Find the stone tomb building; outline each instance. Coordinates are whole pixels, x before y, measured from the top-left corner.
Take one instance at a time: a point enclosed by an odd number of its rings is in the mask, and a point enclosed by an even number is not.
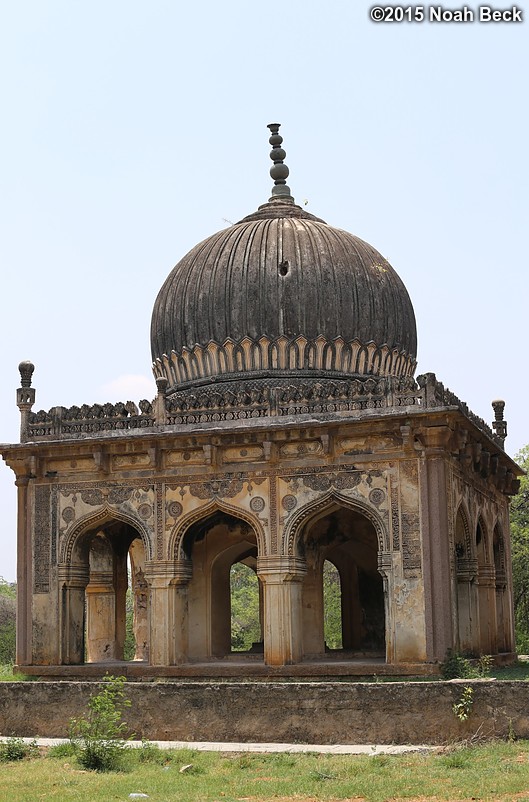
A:
[[[110,661],[124,660],[126,589],[130,582],[134,605],[135,659],[118,670],[130,676],[240,673],[315,674],[416,671],[443,660],[450,649],[469,654],[510,655],[514,650],[508,497],[517,491],[519,469],[504,452],[503,402],[494,402],[494,431],[429,373],[416,377],[416,324],[408,291],[392,267],[372,246],[304,211],[290,194],[279,126],[271,125],[273,196],[253,214],[195,246],[174,268],[159,292],[152,315],[151,346],[157,390],[155,400],[34,411],[33,364],[23,362],[17,399],[21,414],[21,443],[1,446],[4,458],[15,473],[18,495],[18,664],[27,674],[76,675],[104,673]],[[240,562],[258,574],[261,638],[247,654],[234,655],[231,647],[230,568]],[[340,579],[342,649],[329,651],[324,640],[323,562],[334,564]]]

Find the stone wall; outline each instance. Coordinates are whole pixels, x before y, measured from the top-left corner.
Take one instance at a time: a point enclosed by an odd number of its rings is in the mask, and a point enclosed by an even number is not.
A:
[[[511,732],[522,738],[529,738],[529,684],[522,682],[456,681],[451,682],[361,683],[339,682],[238,682],[234,683],[176,682],[126,683],[126,692],[133,705],[126,713],[126,720],[136,737],[157,740],[327,743],[421,743],[440,744],[469,737],[477,732],[486,737],[505,737]],[[84,715],[89,697],[97,688],[94,682],[0,682],[0,734],[6,736],[66,737],[70,718]],[[474,702],[469,720],[461,723],[452,711],[452,705],[459,700],[466,685],[473,688]]]

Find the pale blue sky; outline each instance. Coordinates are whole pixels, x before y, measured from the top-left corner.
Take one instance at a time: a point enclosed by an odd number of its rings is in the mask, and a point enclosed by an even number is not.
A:
[[[404,281],[414,302],[419,334],[419,372],[432,371],[478,414],[491,422],[491,399],[504,397],[509,428],[507,451],[512,455],[529,441],[526,419],[528,290],[527,245],[529,24],[377,24],[370,22],[367,3],[297,0],[277,4],[197,2],[187,6],[173,2],[27,0],[11,3],[0,4],[1,191],[0,196],[1,331],[0,442],[18,440],[17,367],[22,358],[35,361],[36,408],[142,398],[155,393],[150,368],[149,327],[154,297],[170,269],[196,242],[256,209],[270,194],[267,122],[281,122],[293,195],[311,212],[367,240],[386,256]],[[15,579],[15,491],[11,471],[0,466],[0,497],[3,513],[0,535],[0,575]]]

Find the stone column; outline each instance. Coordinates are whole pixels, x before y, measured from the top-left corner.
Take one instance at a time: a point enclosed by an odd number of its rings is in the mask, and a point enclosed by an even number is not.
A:
[[[186,662],[188,658],[188,585],[192,575],[192,567],[190,561],[179,560],[175,561],[161,561],[146,563],[145,575],[149,585],[149,623],[150,637],[149,660],[151,665],[167,666]]]
[[[497,653],[496,617],[496,586],[494,565],[483,565],[479,567],[478,578],[480,645],[480,653],[485,654],[493,654]]]
[[[302,581],[306,572],[305,561],[299,558],[271,556],[273,557],[259,557],[257,565],[258,575],[263,584],[264,614],[264,660],[266,665],[285,665],[301,662],[303,655],[302,620]]]
[[[106,571],[91,570],[90,575],[90,581],[86,588],[87,642],[86,646],[87,662],[96,663],[118,659],[116,635],[116,595],[114,585],[114,575],[112,570]]]
[[[390,585],[393,573],[393,557],[391,552],[379,552],[377,561],[378,569],[383,581],[384,610],[385,620],[385,638],[386,660],[388,664],[395,662],[396,658],[395,617],[390,602]]]
[[[140,569],[132,575],[132,591],[134,600],[133,613],[133,629],[135,641],[135,651],[134,660],[147,662],[149,658],[149,632],[148,609],[148,598],[149,592],[148,585],[143,570]]]
[[[495,573],[496,607],[496,620],[497,642],[497,648],[499,653],[510,651],[507,647],[508,639],[507,635],[508,631],[507,623],[508,619],[508,611],[505,604],[506,600],[506,576],[504,571],[497,569]]]
[[[434,448],[420,464],[421,536],[422,536],[425,607],[426,654],[427,661],[443,661],[446,657],[447,651],[454,647],[452,612],[452,607],[455,602],[452,598],[450,565],[448,521],[448,493],[446,477],[447,465],[446,459],[441,454],[437,455],[441,448]],[[435,437],[431,436],[427,438],[435,442]],[[442,443],[442,430],[439,439]],[[445,427],[432,427],[441,429]]]
[[[67,665],[76,665],[84,663],[85,651],[85,591],[89,578],[89,570],[87,566],[59,566],[58,576],[61,593],[60,614],[61,620],[60,624],[61,632],[61,648],[60,663]]]
[[[32,563],[31,532],[28,518],[29,512],[28,486],[29,478],[25,476],[20,476],[16,479],[17,495],[17,616],[16,639],[16,659],[17,665],[30,665],[32,661],[32,619],[31,614],[32,576]]]
[[[456,568],[457,574],[456,580],[457,584],[457,613],[458,639],[457,648],[461,654],[472,654],[479,648],[478,611],[476,578],[477,574],[477,559],[458,559]]]

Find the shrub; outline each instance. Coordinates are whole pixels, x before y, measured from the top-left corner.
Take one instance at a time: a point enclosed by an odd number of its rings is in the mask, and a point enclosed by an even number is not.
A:
[[[75,749],[78,762],[85,768],[97,771],[110,771],[122,768],[123,760],[128,745],[124,735],[128,725],[122,720],[123,709],[130,707],[130,702],[126,699],[123,687],[126,678],[106,676],[99,692],[91,697],[88,703],[88,714],[86,718],[72,719],[70,723],[70,741]]]
[[[21,760],[30,756],[34,756],[37,750],[37,745],[35,741],[27,743],[21,738],[12,737],[0,743],[0,762],[8,762]]]
[[[466,679],[477,676],[469,660],[458,653],[448,652],[445,662],[441,666],[441,674],[445,680],[462,678]]]

